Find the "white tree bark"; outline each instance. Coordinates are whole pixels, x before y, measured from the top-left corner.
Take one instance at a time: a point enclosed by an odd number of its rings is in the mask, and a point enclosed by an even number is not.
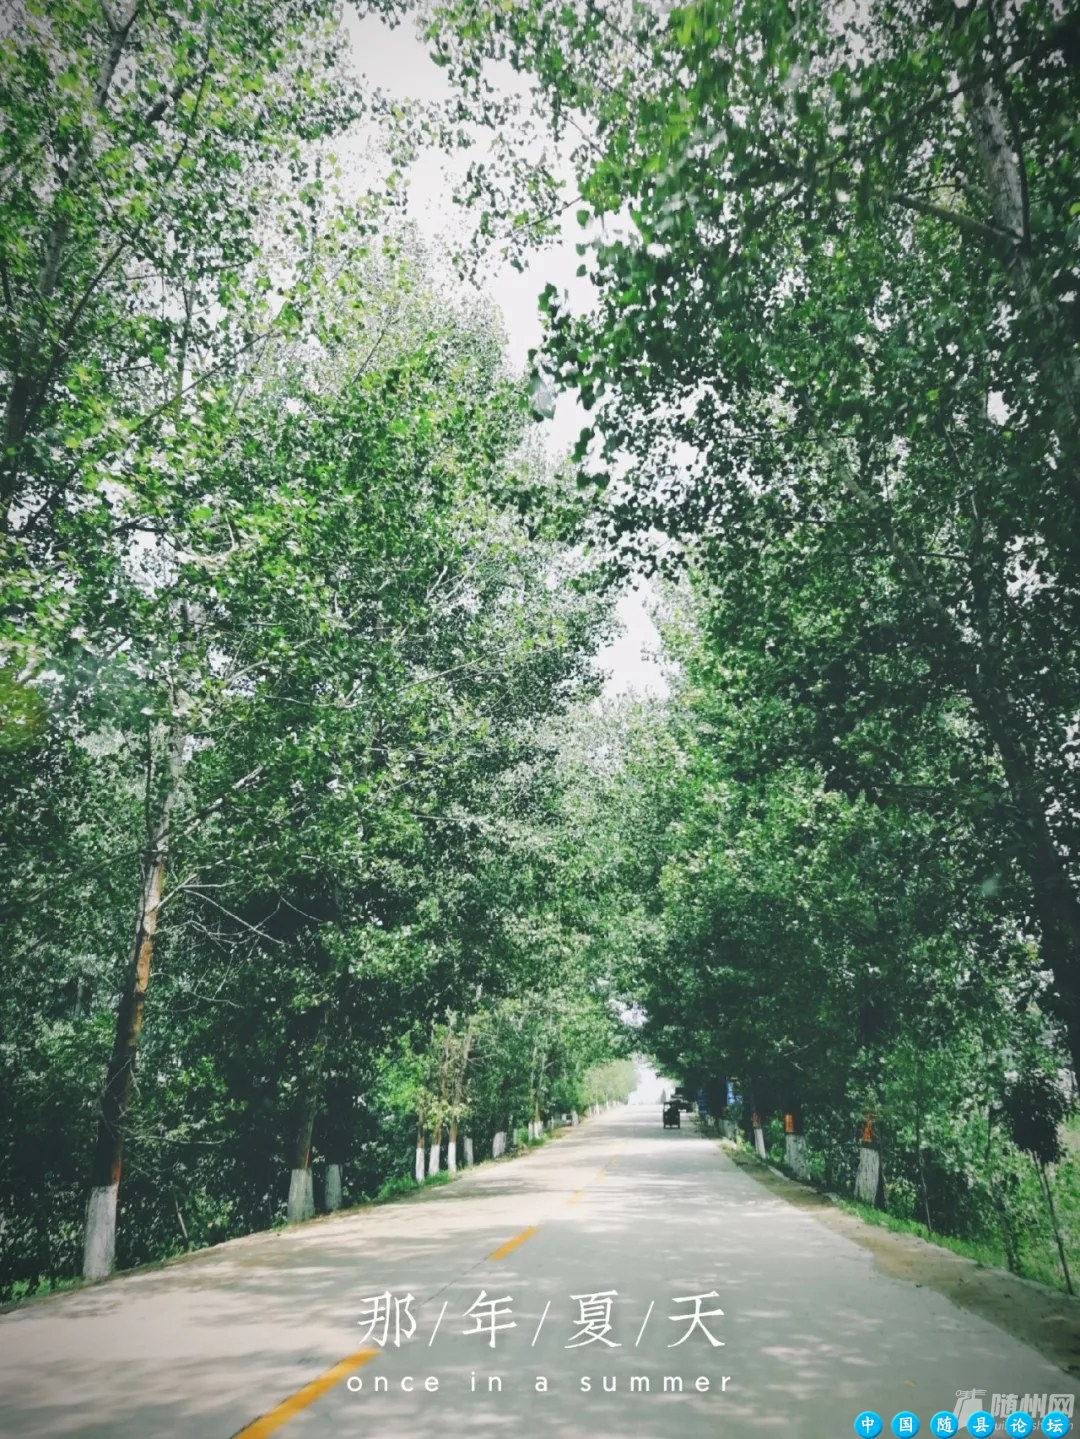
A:
[[[427,1172],[429,1177],[439,1172],[441,1160],[441,1141],[437,1143],[433,1140],[429,1148],[428,1159],[428,1167]]]
[[[810,1169],[805,1136],[800,1134],[787,1134],[785,1138],[786,1158],[788,1167],[797,1178],[805,1182],[810,1180]]]
[[[759,1158],[763,1160],[767,1158],[763,1131],[760,1126],[755,1126],[753,1132],[755,1150]]]
[[[471,1136],[466,1136],[464,1140],[464,1162],[466,1166],[472,1166],[474,1163],[474,1157],[473,1140]]]
[[[116,1231],[116,1220],[119,1184],[91,1188],[87,1207],[84,1246],[83,1278],[89,1281],[105,1278],[112,1273],[115,1263]]]
[[[415,1179],[418,1184],[423,1183],[425,1172],[425,1151],[422,1143],[416,1146],[415,1152],[414,1175]]]
[[[451,1175],[457,1172],[456,1139],[450,1139],[448,1143],[447,1158],[447,1170]]]
[[[857,1201],[872,1206],[876,1204],[880,1174],[880,1153],[875,1149],[867,1145],[860,1148],[858,1169],[855,1181],[854,1196]]]
[[[506,1144],[506,1134],[502,1131],[494,1133],[492,1144],[492,1157],[496,1159],[502,1156],[505,1150]]]
[[[1024,160],[1016,153],[999,93],[990,79],[966,87],[972,134],[989,195],[994,222],[1011,248],[1008,262],[1016,280],[1019,297],[1032,318],[1049,338],[1061,334],[1061,317],[1046,300],[1032,257],[1021,165]],[[1068,408],[1070,420],[1075,418],[1080,392],[1080,362],[1071,346],[1065,358],[1051,342],[1038,359],[1046,379]]]
[[[325,1207],[328,1212],[335,1212],[341,1208],[342,1200],[341,1165],[333,1163],[327,1166],[325,1185]]]
[[[291,1223],[311,1219],[315,1213],[312,1176],[310,1168],[291,1170],[289,1193],[287,1207],[287,1221]]]

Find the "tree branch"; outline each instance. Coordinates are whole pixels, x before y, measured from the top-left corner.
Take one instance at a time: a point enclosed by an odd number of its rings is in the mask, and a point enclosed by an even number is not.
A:
[[[909,210],[939,219],[987,243],[999,244],[1004,241],[1015,247],[1021,243],[1022,237],[1011,232],[983,222],[964,214],[916,197],[889,191],[885,197],[889,202]]]

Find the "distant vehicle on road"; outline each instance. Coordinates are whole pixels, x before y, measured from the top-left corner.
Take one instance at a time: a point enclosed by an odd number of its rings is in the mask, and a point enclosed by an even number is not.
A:
[[[664,1105],[662,1111],[663,1128],[681,1128],[681,1111],[676,1101]]]
[[[681,1111],[690,1112],[693,1107],[693,1102],[684,1087],[677,1087],[673,1092],[671,1104],[677,1106]]]

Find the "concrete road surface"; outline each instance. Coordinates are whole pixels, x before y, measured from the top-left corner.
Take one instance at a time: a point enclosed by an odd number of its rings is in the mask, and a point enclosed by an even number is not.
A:
[[[900,1410],[915,1411],[925,1437],[932,1413],[955,1407],[957,1391],[1073,1393],[1078,1382],[995,1327],[927,1288],[883,1276],[867,1251],[764,1190],[691,1127],[665,1132],[658,1109],[625,1108],[602,1115],[546,1147],[389,1206],[238,1241],[180,1262],[28,1306],[0,1318],[0,1433],[27,1439],[61,1436],[301,1439],[362,1435],[401,1439],[442,1434],[478,1439],[775,1436],[821,1439],[852,1434],[855,1414],[870,1407],[889,1421]]]

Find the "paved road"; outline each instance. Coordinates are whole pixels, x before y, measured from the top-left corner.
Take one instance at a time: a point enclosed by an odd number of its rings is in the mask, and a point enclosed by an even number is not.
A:
[[[929,1289],[881,1275],[867,1251],[765,1191],[690,1128],[664,1132],[654,1111],[626,1108],[606,1114],[548,1146],[394,1205],[230,1244],[161,1270],[134,1275],[0,1316],[0,1433],[28,1439],[62,1436],[301,1439],[370,1434],[400,1439],[443,1433],[478,1439],[604,1439],[781,1435],[804,1439],[851,1435],[855,1413],[870,1406],[887,1418],[904,1408],[919,1414],[925,1436],[932,1412],[953,1406],[957,1389],[1072,1393],[1077,1383],[1022,1344]],[[365,1300],[384,1292],[413,1295],[414,1336],[382,1348],[365,1338]],[[482,1292],[511,1311],[494,1321],[514,1328],[469,1333],[488,1311],[474,1307]],[[701,1311],[723,1310],[682,1339],[698,1295]],[[609,1294],[584,1315],[577,1295]]]

